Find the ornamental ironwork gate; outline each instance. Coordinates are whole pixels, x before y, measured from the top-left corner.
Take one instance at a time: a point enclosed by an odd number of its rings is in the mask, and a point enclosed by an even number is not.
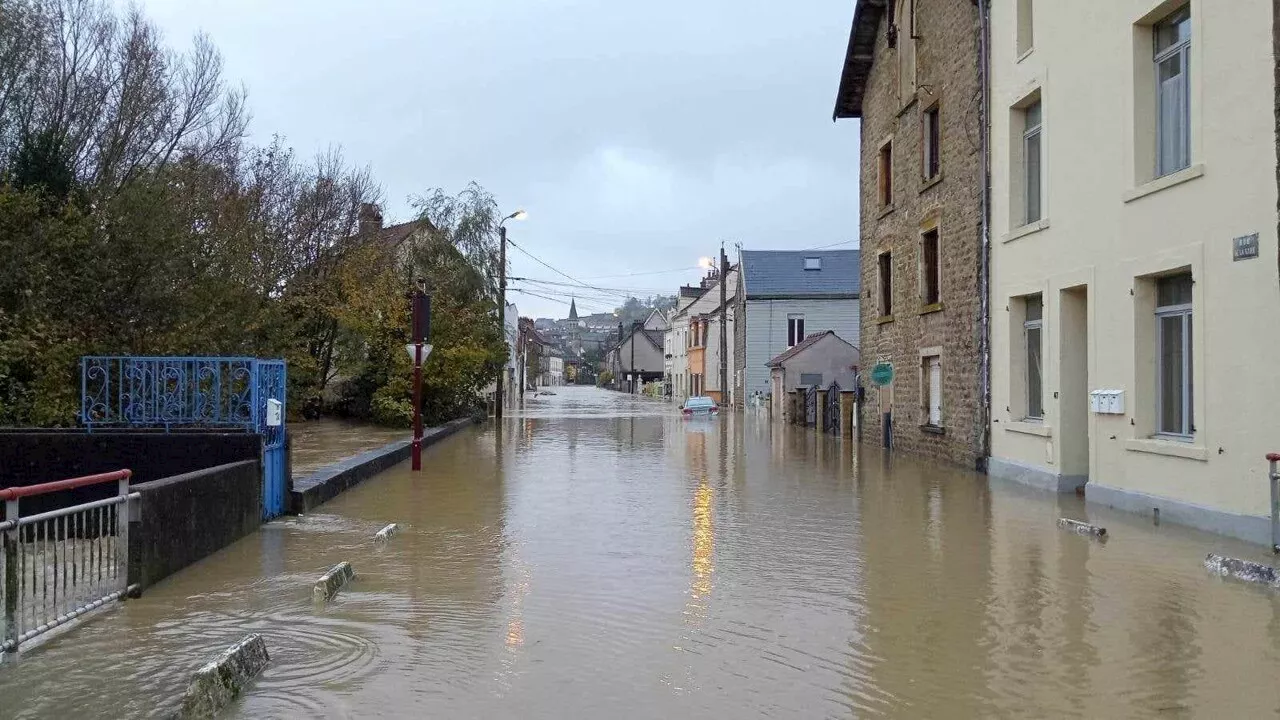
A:
[[[235,429],[259,435],[262,441],[263,515],[268,520],[284,513],[287,484],[287,371],[285,361],[240,357],[122,357],[88,356],[81,358],[81,397],[80,420],[89,432],[106,427],[142,427],[172,429],[206,428]]]
[[[833,382],[825,392],[824,430],[828,433],[838,435],[841,431],[841,391],[838,383]]]
[[[812,386],[806,390],[805,397],[805,426],[816,426],[817,422],[817,403],[818,387]]]

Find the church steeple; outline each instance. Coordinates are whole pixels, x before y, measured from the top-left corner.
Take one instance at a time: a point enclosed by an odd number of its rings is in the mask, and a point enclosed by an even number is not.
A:
[[[571,321],[578,321],[578,314],[576,308],[576,299],[571,298],[571,305],[568,318]]]

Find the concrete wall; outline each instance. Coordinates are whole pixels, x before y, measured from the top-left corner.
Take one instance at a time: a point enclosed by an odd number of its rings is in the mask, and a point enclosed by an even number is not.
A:
[[[1020,58],[1015,47],[1016,1],[996,0],[992,7],[992,252],[993,468],[1008,467],[1011,475],[1066,489],[1088,477],[1088,498],[1148,512],[1155,506],[1203,519],[1192,523],[1219,530],[1218,520],[1265,515],[1269,502],[1263,455],[1280,447],[1280,378],[1274,371],[1280,352],[1280,278],[1278,274],[1275,73],[1272,1],[1191,2],[1191,166],[1154,182],[1151,24],[1181,4],[1156,0],[1115,0],[1090,4],[1086,13],[1073,3],[1035,2],[1032,49]],[[1187,269],[1192,275],[1194,433],[1185,441],[1155,436],[1156,368],[1154,277]],[[1043,113],[1043,222],[1021,225],[1018,104],[1039,92]],[[1026,423],[1020,299],[1035,292],[1044,295],[1044,420]],[[1112,415],[1089,414],[1086,393],[1102,387],[1124,391],[1124,413]],[[1233,238],[1258,233],[1259,258],[1234,262]],[[1251,539],[1258,524],[1229,521]]]
[[[127,468],[133,471],[132,484],[144,483],[209,467],[249,459],[260,462],[261,442],[258,436],[244,433],[222,433],[104,432],[87,434],[81,430],[56,431],[0,430],[0,486],[24,486]],[[103,498],[115,494],[115,486],[99,486],[23,500],[20,506],[24,516],[56,507]]]
[[[770,371],[766,363],[787,349],[788,329],[787,321],[790,314],[804,314],[806,336],[831,329],[855,346],[859,345],[860,327],[860,310],[858,301],[853,299],[811,300],[748,300],[746,302],[746,339],[744,376],[745,380],[745,395],[749,397],[756,392],[770,393]]]
[[[256,459],[222,465],[132,486],[140,495],[137,521],[130,524],[129,547],[129,581],[145,588],[219,550],[257,529],[262,523],[262,485],[261,464]]]
[[[894,363],[895,381],[884,389],[869,388],[863,420],[875,429],[864,433],[865,441],[881,444],[880,415],[893,412],[894,449],[972,468],[981,461],[984,420],[979,384],[981,204],[981,118],[978,46],[979,15],[973,0],[916,0],[901,7],[915,7],[914,36],[907,11],[897,15],[899,41],[894,49],[887,46],[888,12],[877,30],[873,64],[867,79],[861,127],[861,227],[862,333],[858,345],[867,368],[882,359]],[[924,428],[928,415],[922,390],[922,355],[940,355],[942,367],[942,433]],[[933,228],[939,233],[940,303],[925,306],[922,291],[921,236]],[[936,105],[940,120],[940,172],[937,178],[925,180],[922,141],[925,112]],[[892,253],[892,315],[880,316],[879,255]],[[892,142],[892,203],[883,206],[879,198],[879,153],[886,142]],[[903,55],[915,48],[914,74],[900,75]],[[1075,3],[1040,1],[1037,7],[1053,4],[1075,8]],[[1090,47],[1092,41],[1078,43],[1081,49]]]

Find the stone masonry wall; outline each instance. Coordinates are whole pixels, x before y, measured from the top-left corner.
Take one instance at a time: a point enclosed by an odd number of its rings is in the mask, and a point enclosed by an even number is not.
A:
[[[861,135],[862,358],[867,368],[884,359],[893,362],[896,378],[890,387],[880,390],[869,384],[862,417],[864,442],[882,443],[882,410],[892,404],[894,449],[967,467],[981,467],[983,428],[980,386],[980,311],[979,272],[981,241],[981,104],[978,54],[979,14],[973,0],[916,0],[916,93],[905,101],[899,99],[899,56],[911,29],[907,18],[896,19],[902,28],[896,48],[887,46],[887,12],[878,31],[873,63],[864,96]],[[941,309],[924,309],[920,288],[921,227],[935,218],[938,224],[941,273]],[[924,429],[928,409],[922,406],[921,349],[941,347],[943,434]],[[941,178],[925,182],[922,157],[924,112],[938,101],[941,132]],[[879,317],[878,254],[892,250],[893,319]],[[879,203],[878,162],[881,145],[893,137],[893,204],[885,209]]]

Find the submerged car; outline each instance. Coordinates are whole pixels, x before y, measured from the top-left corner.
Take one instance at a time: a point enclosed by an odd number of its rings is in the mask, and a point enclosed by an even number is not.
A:
[[[704,396],[689,397],[682,407],[682,415],[686,418],[697,416],[714,416],[718,414],[719,410],[718,406],[712,398]]]

